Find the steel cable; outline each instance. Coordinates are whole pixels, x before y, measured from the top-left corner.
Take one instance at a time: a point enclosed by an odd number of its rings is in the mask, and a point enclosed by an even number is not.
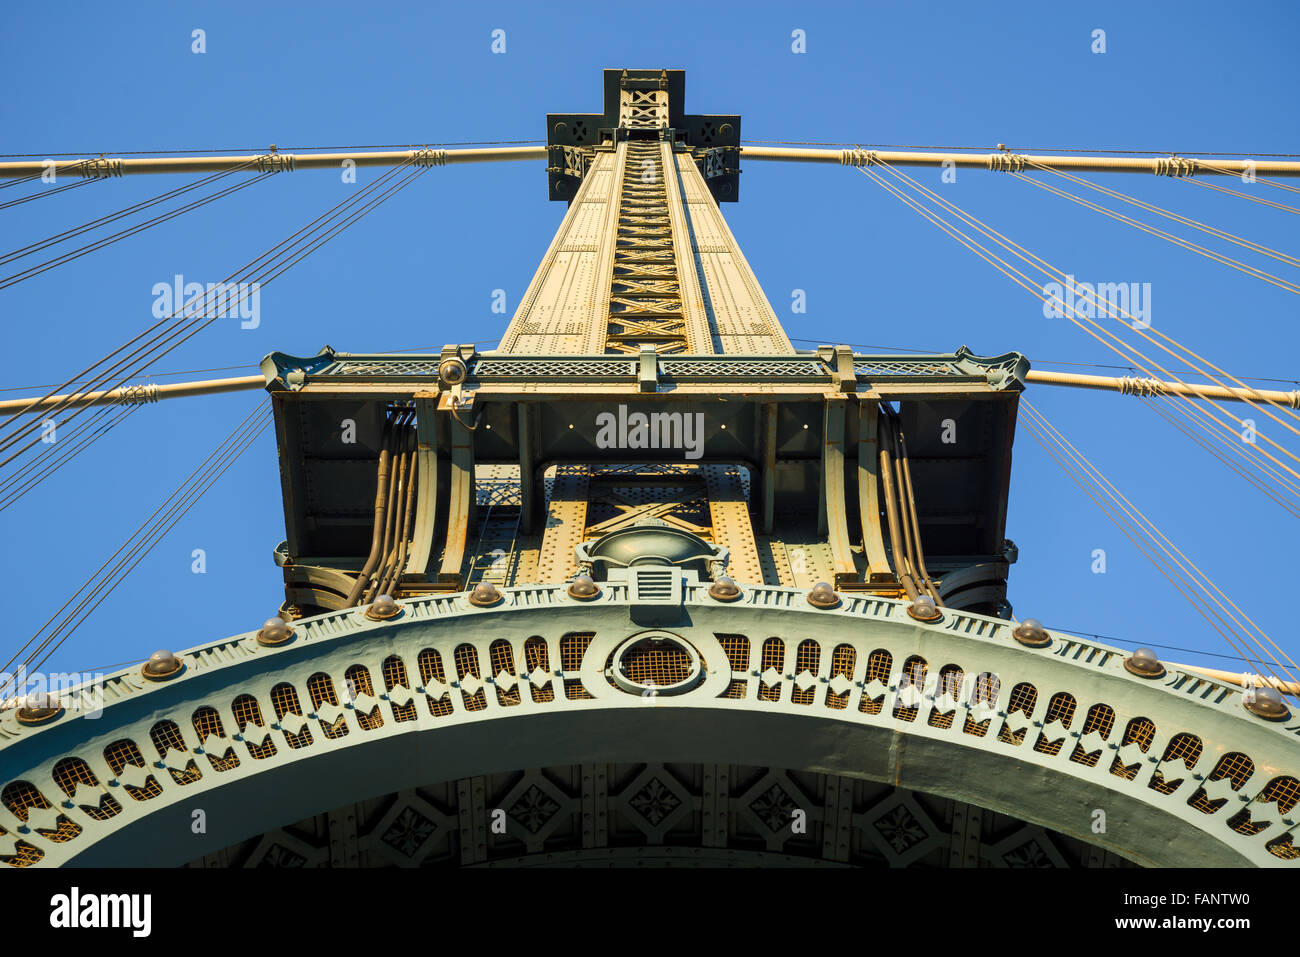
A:
[[[99,181],[94,179],[83,179],[77,181],[17,199],[0,204],[0,209],[6,209],[58,194],[76,188]]]
[[[19,272],[0,278],[0,289],[4,289],[77,259],[124,239],[176,218],[185,213],[202,207],[241,190],[251,187],[277,174],[272,172],[267,172],[245,181],[230,186],[178,208],[159,215],[30,267]],[[10,256],[2,261],[6,263],[38,251],[33,248],[32,251]],[[39,245],[37,249],[46,247],[62,240],[51,240]]]
[[[1230,598],[1121,492],[1066,438],[1028,400],[1022,400],[1024,408],[1053,441],[1084,470],[1091,480],[1137,523],[1137,529],[1189,576],[1214,604],[1218,606],[1223,617],[1239,629],[1294,682],[1297,678],[1262,643],[1241,626],[1242,619],[1286,659],[1290,666],[1300,672],[1300,667]],[[1224,600],[1231,606],[1232,612],[1223,604]],[[1236,644],[1229,640],[1235,650]]]
[[[96,218],[74,228],[9,252],[0,256],[0,265],[4,264],[82,233],[152,207],[173,198],[203,187],[242,170],[251,164],[244,164],[236,169],[212,174],[197,181],[168,191],[137,203],[125,208]]]
[[[42,411],[48,416],[62,411],[87,392],[117,388],[218,318],[219,314],[206,318],[202,309],[197,316],[187,317],[183,313],[207,297],[209,293],[195,297],[106,356],[4,421],[3,426],[10,426],[72,382],[86,381],[86,385],[72,392],[59,403]],[[389,171],[363,190],[333,207],[223,280],[222,286],[232,285],[232,281],[267,283],[361,218],[426,170],[420,168],[364,205],[362,209],[310,241],[300,238],[315,231],[338,214],[360,204],[390,179],[409,166],[409,162]],[[0,450],[10,448],[36,427],[35,422],[15,426],[0,442]],[[76,417],[78,410],[71,413],[61,425]],[[115,357],[121,357],[105,368],[99,368]],[[182,338],[175,338],[187,329],[193,330]],[[12,454],[1,466],[14,459]],[[172,346],[162,349],[170,341]]]
[[[1004,272],[1015,281],[1031,291],[1041,299],[1047,300],[1045,294],[1034,286],[1023,273],[1011,266],[1005,261],[995,256],[983,247],[971,240],[961,232],[952,228],[944,221],[941,218],[937,217],[928,210],[913,201],[898,189],[887,183],[882,178],[878,177],[872,177],[898,196],[933,222],[951,234],[961,242],[971,248],[984,258],[995,264],[995,267]],[[1258,641],[1251,636],[1255,643],[1267,654],[1267,650]],[[1226,633],[1224,637],[1228,639],[1230,644],[1236,649],[1236,647]],[[1208,616],[1206,620],[1211,622],[1212,626],[1216,624]],[[1194,603],[1198,608],[1202,607],[1198,604]],[[1204,585],[1199,586],[1204,590]],[[1214,609],[1207,609],[1212,612]],[[1180,587],[1179,591],[1184,591]],[[1263,636],[1267,639],[1267,635]]]
[[[260,404],[230,434],[137,529],[36,632],[0,669],[7,670],[31,645],[36,644],[22,663],[25,668],[40,667],[81,623],[121,582],[258,436],[271,418],[271,409]],[[78,602],[67,615],[62,614],[79,598]]]
[[[906,181],[985,235],[1046,276],[1069,281],[1069,276],[971,215],[887,164],[880,164],[891,171],[895,177]],[[1180,377],[1107,330],[1077,309],[1062,310],[1066,318],[1126,358],[1125,350],[1139,361],[1139,365],[1148,376],[1155,376],[1143,363],[1153,366],[1167,377],[1186,385]],[[1088,290],[1085,301],[1101,306],[1104,315],[1113,317],[1120,321],[1123,316],[1131,319],[1130,328],[1168,354],[1190,364],[1189,356],[1203,361],[1244,388],[1244,384],[1198,355],[1157,330],[1156,335],[1184,351],[1185,355],[1178,354],[1147,333],[1128,311]],[[945,223],[932,219],[934,223],[952,235],[1044,301],[1049,301],[1042,289],[1035,286],[1024,273],[982,247],[971,246],[964,234],[959,237]],[[1244,395],[1239,395],[1239,399],[1290,430],[1296,431],[1292,426]],[[1203,409],[1188,398],[1189,406],[1215,421],[1228,432],[1233,432],[1221,418]],[[1298,462],[1299,457],[1261,432],[1258,436],[1283,454]],[[1242,427],[1244,421],[1213,400],[1206,399],[1209,404]],[[894,193],[928,219],[932,214],[900,192]],[[1251,453],[1262,454],[1298,478],[1300,473],[1286,466],[1270,454],[1252,448]],[[1235,394],[1235,390],[1219,381],[1214,375],[1198,368],[1197,372]],[[871,170],[862,167],[861,172],[888,188],[893,188]],[[1268,405],[1278,405],[1267,398]],[[1281,410],[1294,416],[1288,409]]]

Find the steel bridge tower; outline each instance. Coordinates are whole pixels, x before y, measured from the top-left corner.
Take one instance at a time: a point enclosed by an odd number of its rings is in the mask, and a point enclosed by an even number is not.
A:
[[[1282,865],[1300,855],[1292,844],[1298,749],[1290,729],[1251,711],[1236,688],[1012,619],[1005,583],[1017,549],[1004,537],[1017,402],[1029,365],[1022,355],[864,356],[841,344],[794,350],[720,211],[739,194],[740,116],[686,114],[681,70],[605,70],[602,114],[548,114],[548,194],[569,207],[496,351],[450,343],[437,355],[271,354],[262,364],[275,414],[287,533],[275,554],[287,591],[281,614],[259,630],[153,659],[108,679],[102,718],[85,724],[61,708],[0,714],[1,860],[9,864],[359,865],[637,863],[977,866]]]

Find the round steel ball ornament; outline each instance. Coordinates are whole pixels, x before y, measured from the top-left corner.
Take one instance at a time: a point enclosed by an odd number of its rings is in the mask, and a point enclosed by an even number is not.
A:
[[[1258,717],[1273,721],[1281,721],[1290,717],[1290,710],[1280,694],[1275,688],[1266,686],[1245,689],[1243,693],[1244,706],[1251,713]]]
[[[806,597],[808,602],[815,607],[823,609],[836,608],[840,603],[841,599],[830,583],[823,581],[815,584],[809,591]]]
[[[1127,671],[1139,677],[1150,679],[1161,678],[1167,671],[1153,650],[1146,648],[1138,648],[1132,655],[1124,660],[1124,666]]]
[[[29,695],[21,702],[16,714],[17,719],[21,724],[30,725],[42,723],[53,719],[63,713],[63,708],[58,700],[46,693],[42,692]]]
[[[1013,637],[1021,644],[1028,647],[1044,647],[1050,644],[1051,638],[1038,620],[1030,618],[1020,622],[1013,631]]]
[[[742,594],[741,590],[732,578],[723,575],[713,582],[708,589],[708,595],[713,599],[724,602],[730,602],[739,599]]]
[[[478,607],[491,607],[502,600],[502,595],[495,585],[490,582],[479,582],[472,590],[468,597],[470,603]]]
[[[917,621],[930,622],[939,621],[943,616],[932,596],[921,594],[907,608],[908,615]]]
[[[593,578],[586,574],[580,574],[568,585],[567,592],[570,597],[580,600],[591,600],[601,595],[601,590]]]
[[[267,646],[275,646],[285,643],[293,637],[294,631],[292,627],[280,617],[276,616],[267,620],[257,634],[257,643]]]
[[[144,678],[154,681],[163,681],[175,676],[183,669],[183,662],[173,653],[167,650],[159,650],[154,652],[142,666],[141,673]]]
[[[392,619],[401,614],[402,608],[390,595],[382,594],[377,596],[367,609],[365,615],[369,620],[382,621]]]

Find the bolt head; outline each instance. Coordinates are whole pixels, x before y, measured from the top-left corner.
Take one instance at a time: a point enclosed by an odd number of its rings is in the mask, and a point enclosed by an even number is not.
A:
[[[289,640],[293,635],[294,631],[292,627],[279,616],[268,618],[257,634],[257,639],[260,644],[267,646],[279,645]]]
[[[62,713],[63,708],[60,702],[54,697],[45,692],[37,692],[20,699],[16,717],[21,724],[35,724],[50,720]]]
[[[1028,618],[1021,621],[1013,631],[1013,637],[1020,643],[1028,647],[1043,647],[1050,644],[1051,639],[1039,620],[1032,618]]]
[[[720,601],[734,601],[741,597],[741,590],[734,580],[728,576],[721,576],[712,583],[708,590],[709,596]]]
[[[365,613],[367,618],[374,620],[386,620],[398,616],[401,612],[401,608],[391,595],[383,594],[376,597]]]
[[[1123,662],[1125,669],[1134,675],[1145,678],[1157,678],[1165,675],[1165,668],[1154,651],[1148,648],[1139,648]]]
[[[931,595],[921,594],[906,608],[909,616],[919,621],[932,622],[942,618],[942,614]]]
[[[601,589],[590,575],[580,574],[569,585],[567,591],[571,597],[582,600],[588,600],[596,597],[601,593]]]
[[[823,581],[815,584],[806,595],[807,601],[815,607],[827,609],[839,606],[841,598],[830,583]]]
[[[1245,708],[1256,716],[1269,720],[1278,721],[1286,719],[1290,716],[1290,710],[1280,694],[1275,688],[1268,686],[1262,686],[1247,690],[1245,697]]]
[[[183,665],[179,658],[169,650],[158,650],[152,654],[142,667],[142,674],[147,678],[154,680],[162,680],[173,676],[181,670]]]
[[[479,582],[470,593],[469,600],[471,604],[481,607],[488,607],[498,603],[502,597],[500,592],[495,585],[490,582]]]

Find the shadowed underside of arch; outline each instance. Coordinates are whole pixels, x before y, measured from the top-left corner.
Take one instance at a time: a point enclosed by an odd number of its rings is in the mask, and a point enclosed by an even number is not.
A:
[[[645,762],[554,766],[433,783],[342,806],[260,834],[189,863],[194,867],[278,867],[781,866],[1019,867],[1134,866],[1119,855],[1038,826],[968,804],[871,781],[824,773],[729,764]]]
[[[920,864],[1107,863],[1188,866],[1283,865],[1293,858],[1298,756],[1293,729],[1253,718],[1230,688],[1173,670],[1154,682],[1127,673],[1119,650],[1058,639],[1047,649],[1022,648],[1003,620],[949,610],[932,625],[912,620],[898,601],[851,596],[834,610],[814,609],[797,590],[754,586],[728,605],[687,582],[673,615],[649,621],[626,586],[610,583],[595,602],[578,602],[557,585],[510,589],[497,608],[476,608],[459,595],[406,601],[395,620],[375,623],[354,609],[299,621],[292,641],[271,649],[248,634],[184,652],[184,672],[162,683],[126,671],[107,680],[101,718],[69,713],[33,728],[0,714],[1,861],[11,865],[178,865],[186,863],[547,863],[640,859],[666,863],[696,847],[698,861]]]

